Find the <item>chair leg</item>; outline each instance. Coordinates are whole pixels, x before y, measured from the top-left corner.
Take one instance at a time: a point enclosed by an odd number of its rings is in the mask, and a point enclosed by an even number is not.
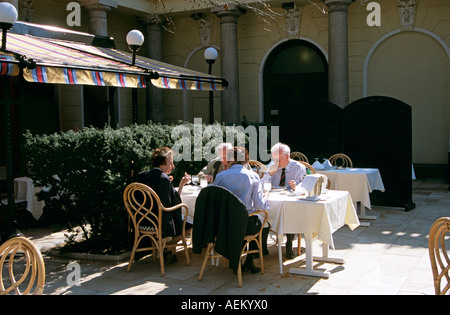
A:
[[[238,275],[238,285],[241,289],[242,287],[242,266],[241,261],[239,261],[237,273]]]
[[[187,243],[185,238],[183,242],[185,254],[186,260],[187,265],[190,266],[191,264],[190,258],[188,250],[188,248]]]
[[[263,255],[262,246],[261,242],[257,242],[258,244],[257,243],[259,250],[260,262],[261,274],[264,274],[264,268]]]
[[[128,273],[131,270],[132,264],[134,260],[135,254],[139,243],[137,242],[138,238],[139,237],[135,236],[135,239],[131,255],[128,266],[127,271]]]
[[[160,259],[161,276],[164,277],[165,275],[164,257],[164,252],[165,244],[162,244],[160,243],[157,249],[159,253]]]
[[[212,243],[209,243],[207,247],[205,255],[200,272],[198,279],[198,280],[202,280],[203,275],[206,267],[207,262],[209,259],[211,254],[210,254],[213,249]]]

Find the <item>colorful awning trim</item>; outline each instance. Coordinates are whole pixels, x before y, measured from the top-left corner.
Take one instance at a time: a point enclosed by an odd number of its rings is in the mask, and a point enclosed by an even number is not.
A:
[[[28,60],[32,59],[37,65],[35,69],[23,69],[24,79],[30,82],[60,84],[73,84],[126,87],[133,88],[145,88],[148,81],[160,88],[207,91],[211,90],[215,91],[222,90],[226,87],[227,83],[224,79],[188,69],[153,60],[145,57],[136,56],[135,66],[131,65],[131,54],[120,50],[91,46],[86,44],[38,37],[20,34],[8,33],[7,49],[14,54],[25,56]],[[20,70],[14,58],[0,52],[0,70],[0,75],[12,75],[8,73],[18,74]]]
[[[20,70],[17,64],[13,63],[15,60],[15,58],[11,56],[0,56],[0,75],[16,76],[19,74]]]
[[[211,90],[216,91],[223,90],[227,85],[227,81],[219,77],[188,69],[137,55],[135,65],[140,68],[147,70],[157,74],[158,78],[151,79],[152,84],[160,88],[173,89],[194,90],[207,91]],[[132,57],[131,53],[126,52],[110,48],[96,47],[81,43],[66,42],[50,39],[51,42],[68,48],[72,48],[84,53],[94,55],[102,58],[128,63]]]

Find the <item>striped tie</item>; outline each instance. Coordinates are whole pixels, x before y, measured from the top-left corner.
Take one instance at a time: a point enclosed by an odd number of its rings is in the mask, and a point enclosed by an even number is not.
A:
[[[278,185],[282,186],[285,186],[285,168],[282,168],[282,171],[280,179],[280,184]]]

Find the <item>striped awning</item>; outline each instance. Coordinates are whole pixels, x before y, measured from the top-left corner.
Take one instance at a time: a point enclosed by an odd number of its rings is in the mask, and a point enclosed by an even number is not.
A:
[[[19,59],[33,60],[33,67],[23,69],[23,77],[30,82],[61,84],[74,84],[139,88],[144,88],[149,80],[154,85],[160,88],[194,90],[223,90],[227,83],[224,79],[199,72],[146,58],[137,55],[135,65],[131,65],[132,54],[115,49],[97,47],[81,43],[32,36],[20,34],[7,33],[7,53],[0,52],[1,63],[0,74],[5,74],[18,72]]]
[[[140,68],[149,70],[158,75],[158,78],[151,78],[152,84],[159,88],[172,89],[216,91],[222,90],[227,86],[227,82],[222,78],[162,62],[137,55],[135,65]],[[50,40],[66,47],[107,59],[114,60],[126,63],[132,58],[131,53],[122,51],[116,49],[91,46],[83,43],[63,42],[54,40]]]
[[[18,65],[14,63],[15,58],[12,56],[6,56],[8,55],[1,56],[0,54],[0,75],[3,75],[16,76],[19,74],[20,70]]]

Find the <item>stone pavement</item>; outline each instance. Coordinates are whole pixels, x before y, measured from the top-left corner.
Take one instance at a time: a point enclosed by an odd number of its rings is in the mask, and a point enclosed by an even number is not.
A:
[[[299,265],[304,255],[291,261],[285,262],[284,274],[279,274],[277,247],[274,240],[269,237],[269,255],[264,257],[265,274],[244,274],[243,279],[243,288],[238,288],[237,277],[225,266],[223,258],[219,267],[208,265],[202,281],[197,280],[203,255],[191,254],[191,266],[186,266],[183,252],[177,254],[178,263],[166,265],[166,276],[161,278],[158,260],[154,261],[149,257],[134,263],[131,273],[126,271],[128,262],[107,262],[67,259],[48,255],[50,250],[62,244],[64,232],[41,228],[23,230],[22,233],[34,241],[44,254],[46,269],[46,282],[44,294],[53,295],[84,295],[135,294],[164,295],[169,294],[184,295],[297,295],[304,294],[337,295],[365,295],[369,294],[398,295],[434,295],[434,289],[427,247],[429,229],[432,223],[441,216],[450,216],[450,192],[443,178],[413,181],[413,200],[416,204],[416,209],[406,212],[401,208],[374,207],[366,213],[377,216],[377,221],[371,221],[371,227],[359,227],[353,231],[345,226],[334,233],[335,250],[330,250],[330,256],[345,258],[345,264],[316,264],[316,268],[325,268],[331,272],[330,278],[325,279],[289,274],[288,267]],[[71,267],[71,262],[76,262],[80,268],[81,275],[79,286],[69,285],[75,278],[76,269]],[[321,253],[321,243],[315,240],[314,247],[316,255]]]

